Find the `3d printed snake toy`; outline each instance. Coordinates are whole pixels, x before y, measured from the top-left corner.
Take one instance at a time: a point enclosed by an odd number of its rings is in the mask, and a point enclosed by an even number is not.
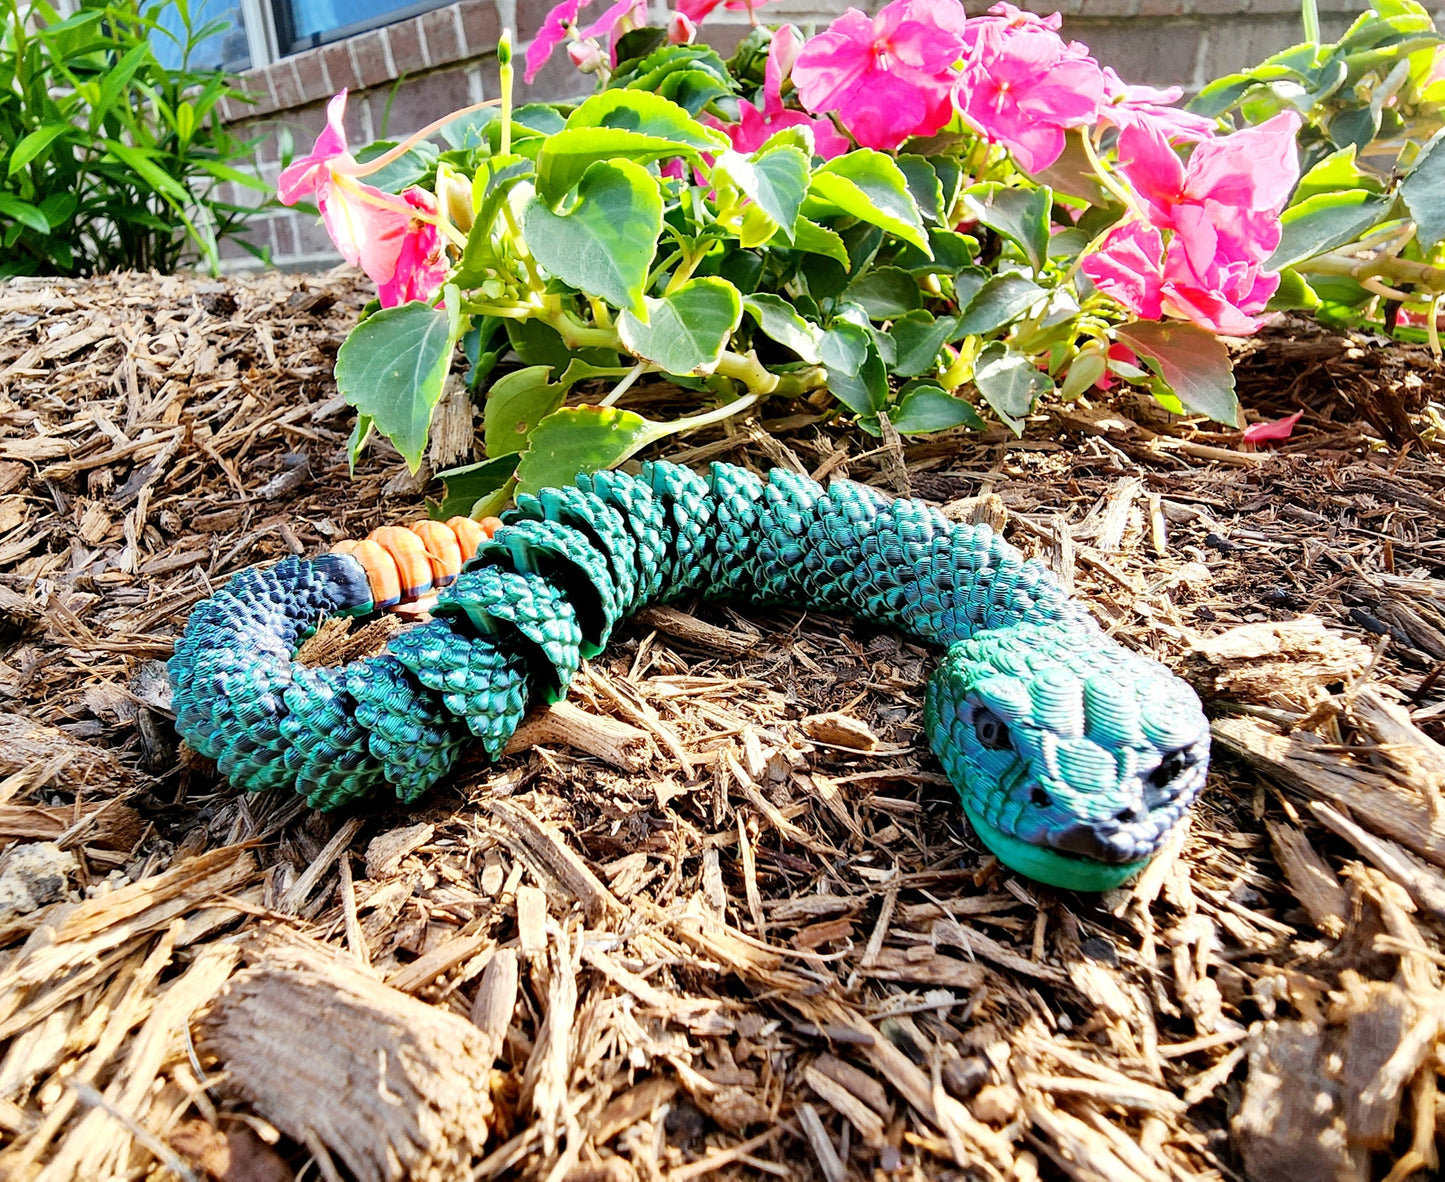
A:
[[[444,776],[463,747],[475,738],[496,758],[533,700],[562,698],[582,660],[602,651],[617,620],[648,603],[691,596],[736,597],[853,613],[948,649],[926,692],[925,728],[978,836],[1007,866],[1048,884],[1097,892],[1123,883],[1157,852],[1206,782],[1209,728],[1196,694],[1169,670],[1108,638],[1048,572],[985,527],[954,523],[927,505],[838,479],[828,487],[779,469],[764,480],[741,468],[715,463],[705,477],[670,463],[650,463],[636,476],[610,471],[579,477],[575,486],[521,496],[493,534],[465,519],[388,529],[314,559],[291,558],[242,572],[193,611],[169,666],[179,733],[241,789],[292,787],[317,808],[332,808],[391,784],[404,802],[414,800]],[[428,620],[391,639],[387,652],[338,667],[306,667],[292,660],[297,647],[329,614],[367,614],[423,595],[440,588]]]

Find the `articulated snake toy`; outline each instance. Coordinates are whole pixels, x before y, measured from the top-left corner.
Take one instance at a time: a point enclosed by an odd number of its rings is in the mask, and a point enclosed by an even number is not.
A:
[[[391,785],[403,801],[413,801],[444,776],[461,750],[475,739],[496,758],[532,702],[560,700],[583,659],[602,652],[617,621],[646,604],[695,596],[741,598],[856,614],[948,650],[926,689],[925,731],[979,838],[1008,867],[1053,886],[1098,892],[1122,884],[1158,851],[1205,784],[1209,747],[1208,723],[1194,691],[1161,664],[1130,652],[1108,637],[1047,571],[982,525],[957,524],[918,500],[890,500],[870,487],[835,479],[828,488],[781,469],[763,479],[735,465],[714,464],[706,475],[658,461],[634,476],[612,471],[580,476],[574,486],[520,496],[494,533],[464,519],[383,530],[321,556],[244,570],[194,611],[169,663],[178,731],[240,789],[292,788],[325,810]],[[434,591],[429,619],[392,638],[386,652],[337,667],[309,668],[293,661],[296,648],[329,614],[363,615]]]

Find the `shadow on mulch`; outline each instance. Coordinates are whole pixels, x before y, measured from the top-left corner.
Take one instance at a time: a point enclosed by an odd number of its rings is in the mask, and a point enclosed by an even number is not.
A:
[[[703,603],[644,613],[577,679],[570,706],[535,719],[498,765],[472,760],[413,812],[382,800],[326,817],[278,794],[239,799],[173,736],[163,662],[191,607],[238,569],[420,516],[432,485],[377,447],[350,479],[344,454],[352,419],[329,378],[335,354],[367,293],[343,275],[208,282],[134,275],[0,286],[0,854],[0,1173],[13,1178],[438,1178],[965,1177],[997,1180],[1402,1179],[1435,1168],[1445,953],[1445,464],[1441,463],[1445,370],[1425,352],[1294,324],[1245,345],[1238,371],[1243,404],[1266,419],[1305,411],[1292,439],[1268,454],[1241,450],[1238,433],[1173,419],[1143,401],[1055,408],[1018,441],[1000,431],[885,445],[825,421],[813,406],[769,406],[762,424],[688,438],[668,455],[849,476],[995,524],[1053,566],[1117,636],[1181,669],[1217,720],[1215,768],[1192,824],[1133,886],[1095,898],[1054,891],[1003,871],[973,838],[921,734],[921,695],[934,655],[884,630],[816,614]]]

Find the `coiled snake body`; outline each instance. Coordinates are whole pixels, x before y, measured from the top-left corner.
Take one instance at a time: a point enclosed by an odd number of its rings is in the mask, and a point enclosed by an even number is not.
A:
[[[932,507],[838,479],[828,487],[779,469],[765,480],[735,466],[714,464],[705,477],[670,463],[650,463],[636,476],[610,471],[579,477],[576,485],[523,496],[431,607],[432,619],[391,639],[387,652],[336,668],[309,668],[292,660],[297,646],[329,614],[371,612],[376,598],[354,550],[248,569],[194,610],[169,666],[179,733],[241,789],[292,787],[316,807],[331,808],[389,785],[411,802],[445,774],[463,747],[475,739],[495,758],[532,701],[562,698],[582,659],[600,653],[618,619],[649,603],[691,596],[734,597],[850,612],[948,649],[927,690],[923,720],[930,740],[980,838],[1006,865],[1046,883],[1098,891],[1123,883],[1155,853],[1204,785],[1209,729],[1194,691],[1157,662],[1131,653],[1103,634],[1082,606],[1069,599],[1043,565],[1024,557],[987,527],[953,523]]]

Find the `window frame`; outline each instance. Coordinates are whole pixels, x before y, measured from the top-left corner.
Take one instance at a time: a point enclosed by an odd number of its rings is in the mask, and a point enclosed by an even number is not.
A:
[[[243,5],[255,5],[266,10],[275,59],[279,60],[370,31],[414,18],[434,9],[445,6],[453,0],[419,0],[390,10],[381,17],[355,22],[320,33],[313,33],[303,40],[296,38],[290,10],[290,0],[242,0]]]

